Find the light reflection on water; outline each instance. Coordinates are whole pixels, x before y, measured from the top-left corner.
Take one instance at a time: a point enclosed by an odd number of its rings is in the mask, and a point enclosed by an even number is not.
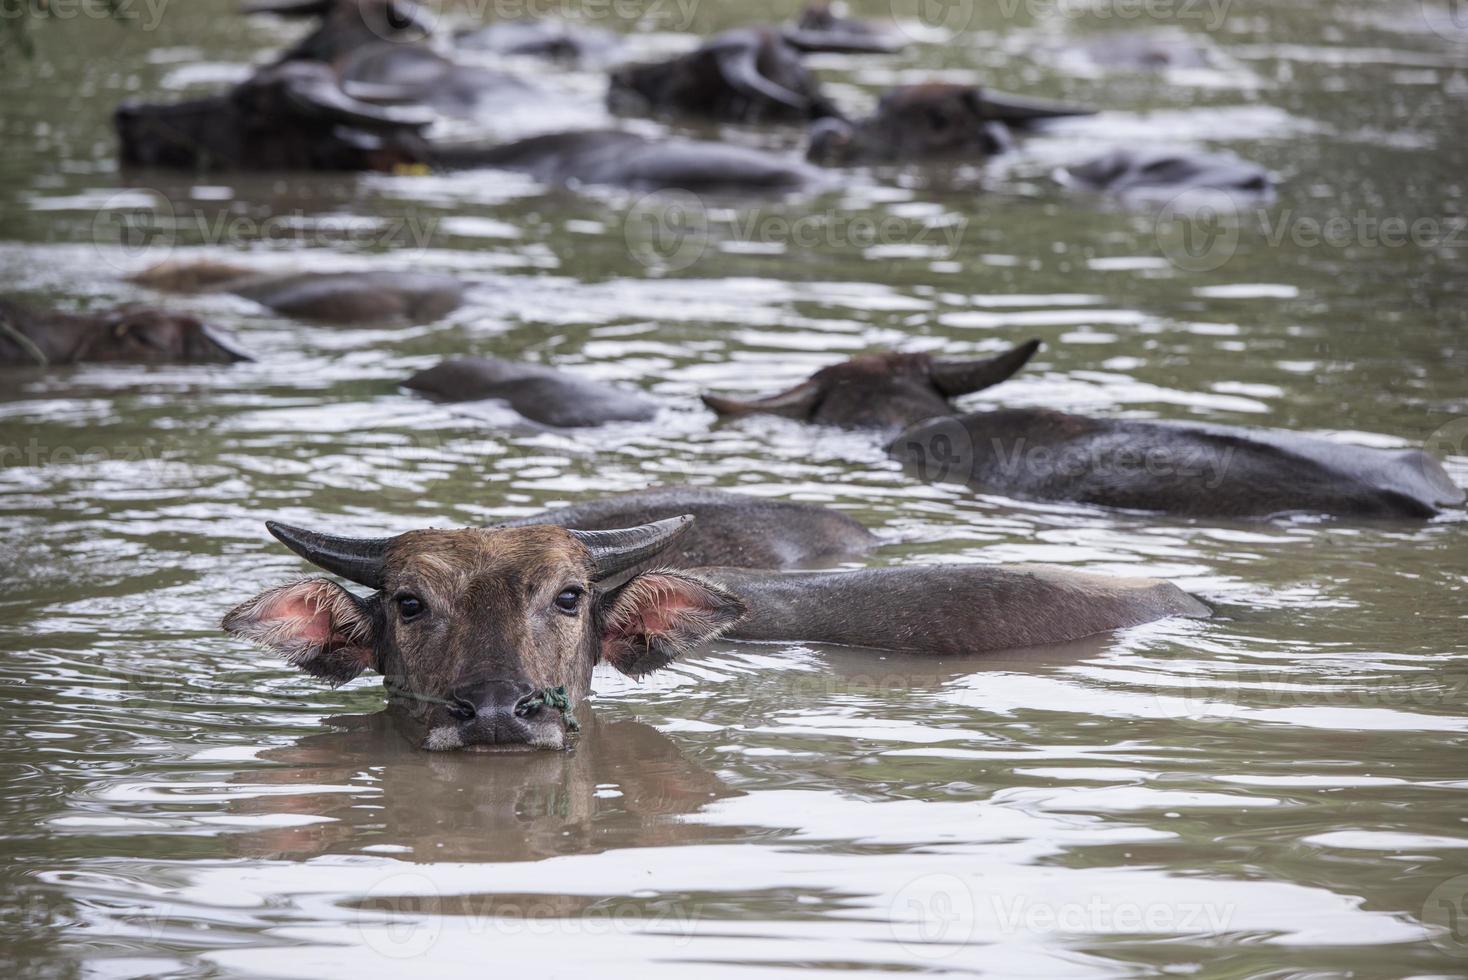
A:
[[[935,176],[864,174],[807,202],[715,202],[708,246],[686,270],[641,262],[626,227],[638,194],[549,191],[515,175],[138,181],[114,173],[105,117],[120,96],[218,84],[290,31],[262,22],[237,35],[223,3],[198,4],[165,20],[156,37],[86,23],[18,68],[26,99],[6,125],[1,265],[13,291],[91,304],[160,299],[121,280],[161,255],[95,240],[99,211],[123,189],[174,209],[170,258],[218,256],[206,238],[220,215],[291,216],[287,232],[234,244],[251,265],[320,267],[453,270],[474,284],[466,306],[437,324],[346,329],[296,323],[229,296],[169,299],[233,331],[260,361],[227,369],[91,367],[15,375],[0,396],[0,445],[28,451],[0,465],[1,830],[13,882],[0,906],[9,958],[33,973],[161,974],[382,975],[426,962],[451,975],[510,965],[646,975],[886,968],[1045,976],[1127,976],[1164,969],[1226,975],[1461,973],[1468,948],[1443,927],[1465,871],[1463,513],[1416,527],[1307,521],[1222,526],[999,498],[912,482],[866,438],[758,418],[720,426],[696,404],[698,391],[772,391],[843,355],[879,347],[987,353],[1035,335],[1047,345],[1019,379],[964,403],[1297,428],[1376,445],[1419,445],[1468,417],[1462,248],[1303,247],[1246,232],[1221,268],[1189,274],[1167,261],[1149,214],[1062,193],[1048,174],[1075,156],[1143,139],[1233,149],[1288,178],[1271,215],[1454,217],[1461,201],[1464,51],[1404,16],[1247,4],[1216,37],[1220,66],[1165,78],[1059,70],[1029,48],[1065,35],[1067,24],[989,21],[971,43],[914,49],[891,59],[819,58],[837,96],[857,107],[890,82],[977,70],[999,87],[1129,109],[1067,124],[991,166]],[[1053,649],[940,663],[808,646],[722,644],[639,684],[600,669],[582,744],[570,755],[425,757],[407,745],[369,678],[327,691],[217,633],[226,606],[302,568],[262,533],[264,517],[370,533],[501,519],[607,492],[687,482],[840,507],[879,533],[875,563],[1041,561],[1174,579],[1216,607],[1214,620],[1163,623]],[[466,352],[546,361],[648,392],[665,406],[655,422],[586,433],[541,433],[485,409],[427,405],[395,384],[443,355]],[[960,229],[955,243],[766,242],[759,220],[812,214],[897,219],[899,228]],[[358,233],[412,218],[428,237],[383,249]],[[697,31],[755,15],[699,6]],[[547,81],[591,100],[595,77],[586,71]],[[634,50],[674,51],[683,39],[656,32]],[[1468,485],[1462,439],[1448,469]]]

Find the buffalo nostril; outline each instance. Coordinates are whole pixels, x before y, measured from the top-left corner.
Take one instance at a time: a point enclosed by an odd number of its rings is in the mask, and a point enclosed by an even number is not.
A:
[[[458,720],[468,722],[477,716],[477,710],[475,706],[469,702],[461,698],[456,698],[449,706],[450,713]]]
[[[535,716],[540,712],[545,702],[540,692],[533,692],[523,697],[515,704],[513,712],[516,717],[526,718]]]

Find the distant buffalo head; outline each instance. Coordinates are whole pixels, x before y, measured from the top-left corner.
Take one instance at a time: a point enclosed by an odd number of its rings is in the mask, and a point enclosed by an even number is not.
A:
[[[1269,172],[1258,165],[1229,154],[1200,152],[1187,150],[1142,150],[1118,149],[1066,170],[1065,175],[1068,181],[1089,189],[1126,195],[1157,192],[1170,194],[1186,190],[1214,190],[1251,198],[1268,198],[1274,191],[1274,181]]]
[[[949,400],[998,384],[1016,373],[1037,351],[1041,343],[1034,339],[994,358],[967,360],[936,358],[928,354],[888,352],[864,355],[821,369],[806,381],[783,393],[748,401],[704,394],[703,402],[722,417],[764,413],[848,429],[873,429],[893,433],[925,419],[954,414]]]
[[[308,673],[333,683],[344,683],[370,668],[382,673],[390,695],[422,723],[424,749],[562,747],[566,744],[565,713],[540,703],[539,692],[564,686],[573,705],[588,694],[594,664],[603,659],[632,677],[658,669],[701,642],[722,634],[746,613],[738,597],[695,576],[668,570],[642,571],[623,582],[627,572],[665,550],[694,520],[683,516],[619,531],[580,531],[545,525],[480,529],[414,531],[381,540],[339,538],[273,523],[266,526],[283,543],[316,565],[375,591],[364,599],[323,578],[309,579],[274,588],[235,608],[224,619],[225,630],[275,649]]]
[[[719,34],[692,53],[663,62],[626,66],[612,73],[609,102],[618,111],[672,112],[740,122],[779,121],[806,121],[834,114],[831,106],[801,62],[799,52],[772,29],[742,28]]]
[[[838,118],[823,119],[812,128],[808,157],[814,162],[829,165],[843,165],[949,159],[980,159],[1006,150],[1010,146],[1009,131],[1042,119],[1089,114],[1092,110],[1007,95],[975,86],[944,83],[933,83],[895,88],[884,94],[872,116],[852,123]]]
[[[123,164],[196,170],[258,170],[391,171],[395,166],[423,163],[429,154],[421,132],[435,118],[429,110],[373,105],[345,95],[329,67],[306,62],[293,62],[266,68],[221,95],[173,104],[123,103],[114,114]]]
[[[416,42],[430,35],[430,18],[417,4],[401,0],[251,0],[242,6],[244,13],[265,13],[287,18],[317,18],[320,22],[316,28],[281,56],[281,61],[298,59],[331,62],[363,46],[383,41]]]
[[[37,310],[0,299],[0,364],[143,363],[232,363],[251,359],[225,338],[194,317],[146,306],[127,306],[99,313],[73,314]]]
[[[819,0],[806,6],[793,23],[783,28],[782,35],[787,42],[803,52],[874,53],[893,53],[906,46],[902,36],[889,26],[884,26],[840,15],[826,0]]]

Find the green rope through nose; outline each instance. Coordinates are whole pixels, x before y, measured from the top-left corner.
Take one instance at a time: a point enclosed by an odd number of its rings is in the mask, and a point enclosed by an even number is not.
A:
[[[520,716],[528,715],[534,710],[544,707],[549,707],[560,711],[568,731],[574,733],[580,732],[580,726],[572,711],[572,703],[565,685],[559,685],[538,690],[520,700],[515,707],[515,713]],[[424,702],[456,707],[456,702],[447,699],[426,695],[399,687],[387,682],[385,686],[390,694]]]

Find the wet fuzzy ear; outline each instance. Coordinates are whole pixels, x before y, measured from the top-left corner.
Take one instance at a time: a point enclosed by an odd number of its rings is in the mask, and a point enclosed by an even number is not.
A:
[[[718,586],[688,574],[666,570],[641,573],[606,598],[601,634],[601,658],[623,673],[636,678],[663,667],[695,647],[724,633],[747,614],[747,606],[739,597]]]
[[[229,611],[221,625],[229,633],[273,649],[299,668],[336,686],[350,680],[374,664],[372,618],[361,599],[327,579],[313,578],[288,584],[267,591]]]

